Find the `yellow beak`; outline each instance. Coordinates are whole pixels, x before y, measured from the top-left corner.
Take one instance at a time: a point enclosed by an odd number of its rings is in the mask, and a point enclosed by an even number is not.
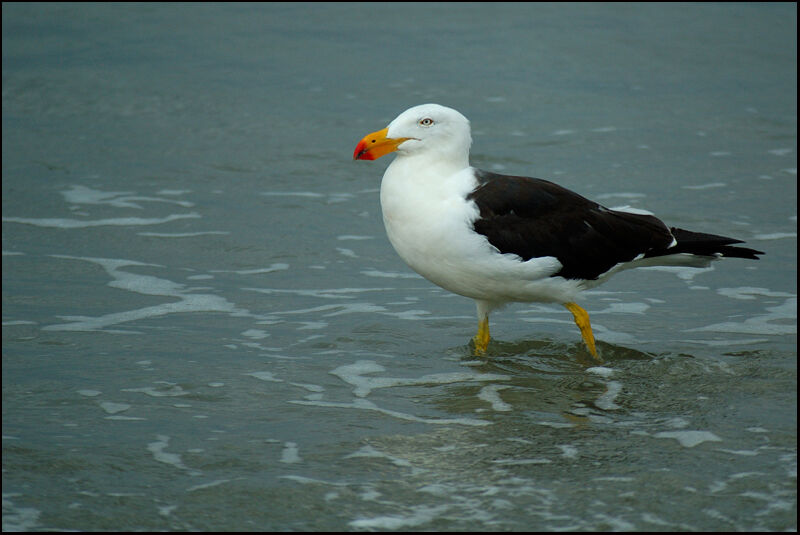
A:
[[[355,148],[353,158],[356,160],[360,159],[367,160],[374,160],[397,150],[399,145],[411,138],[387,138],[388,127],[379,131],[371,133],[364,137]]]

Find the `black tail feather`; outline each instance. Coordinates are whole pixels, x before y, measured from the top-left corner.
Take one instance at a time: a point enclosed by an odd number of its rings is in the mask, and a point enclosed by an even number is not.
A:
[[[718,256],[759,260],[758,256],[766,253],[749,248],[732,246],[744,242],[741,240],[715,235],[690,231],[672,227],[670,230],[677,242],[675,246],[662,250],[652,251],[645,256],[650,257],[672,254],[683,253],[705,256]]]

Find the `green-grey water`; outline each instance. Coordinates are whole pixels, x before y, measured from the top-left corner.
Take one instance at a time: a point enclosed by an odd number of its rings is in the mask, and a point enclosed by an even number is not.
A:
[[[796,530],[797,376],[796,4],[133,4],[3,4],[2,218],[3,250],[3,530],[402,530],[485,531],[584,530],[659,531]],[[625,205],[654,212],[671,225],[737,237],[767,254],[760,261],[724,260],[706,269],[651,268],[622,273],[586,296],[604,365],[590,361],[569,312],[558,306],[513,305],[492,315],[493,341],[486,356],[474,357],[468,343],[477,325],[473,302],[436,288],[410,271],[394,253],[383,231],[377,190],[387,161],[352,162],[354,144],[410,106],[432,101],[458,109],[473,122],[472,164],[488,170],[549,178],[610,207]]]

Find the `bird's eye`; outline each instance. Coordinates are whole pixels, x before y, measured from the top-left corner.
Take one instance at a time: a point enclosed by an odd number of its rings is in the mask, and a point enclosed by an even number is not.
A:
[[[423,118],[417,123],[421,126],[426,127],[432,126],[434,123],[433,119],[429,118]]]

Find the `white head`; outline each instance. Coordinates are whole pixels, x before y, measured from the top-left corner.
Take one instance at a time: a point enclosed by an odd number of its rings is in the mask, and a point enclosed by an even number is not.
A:
[[[395,151],[402,156],[411,156],[423,154],[432,157],[450,160],[467,166],[471,139],[469,122],[459,111],[436,104],[423,104],[409,109],[402,113],[384,129],[365,136],[355,148],[354,159],[373,160]]]

